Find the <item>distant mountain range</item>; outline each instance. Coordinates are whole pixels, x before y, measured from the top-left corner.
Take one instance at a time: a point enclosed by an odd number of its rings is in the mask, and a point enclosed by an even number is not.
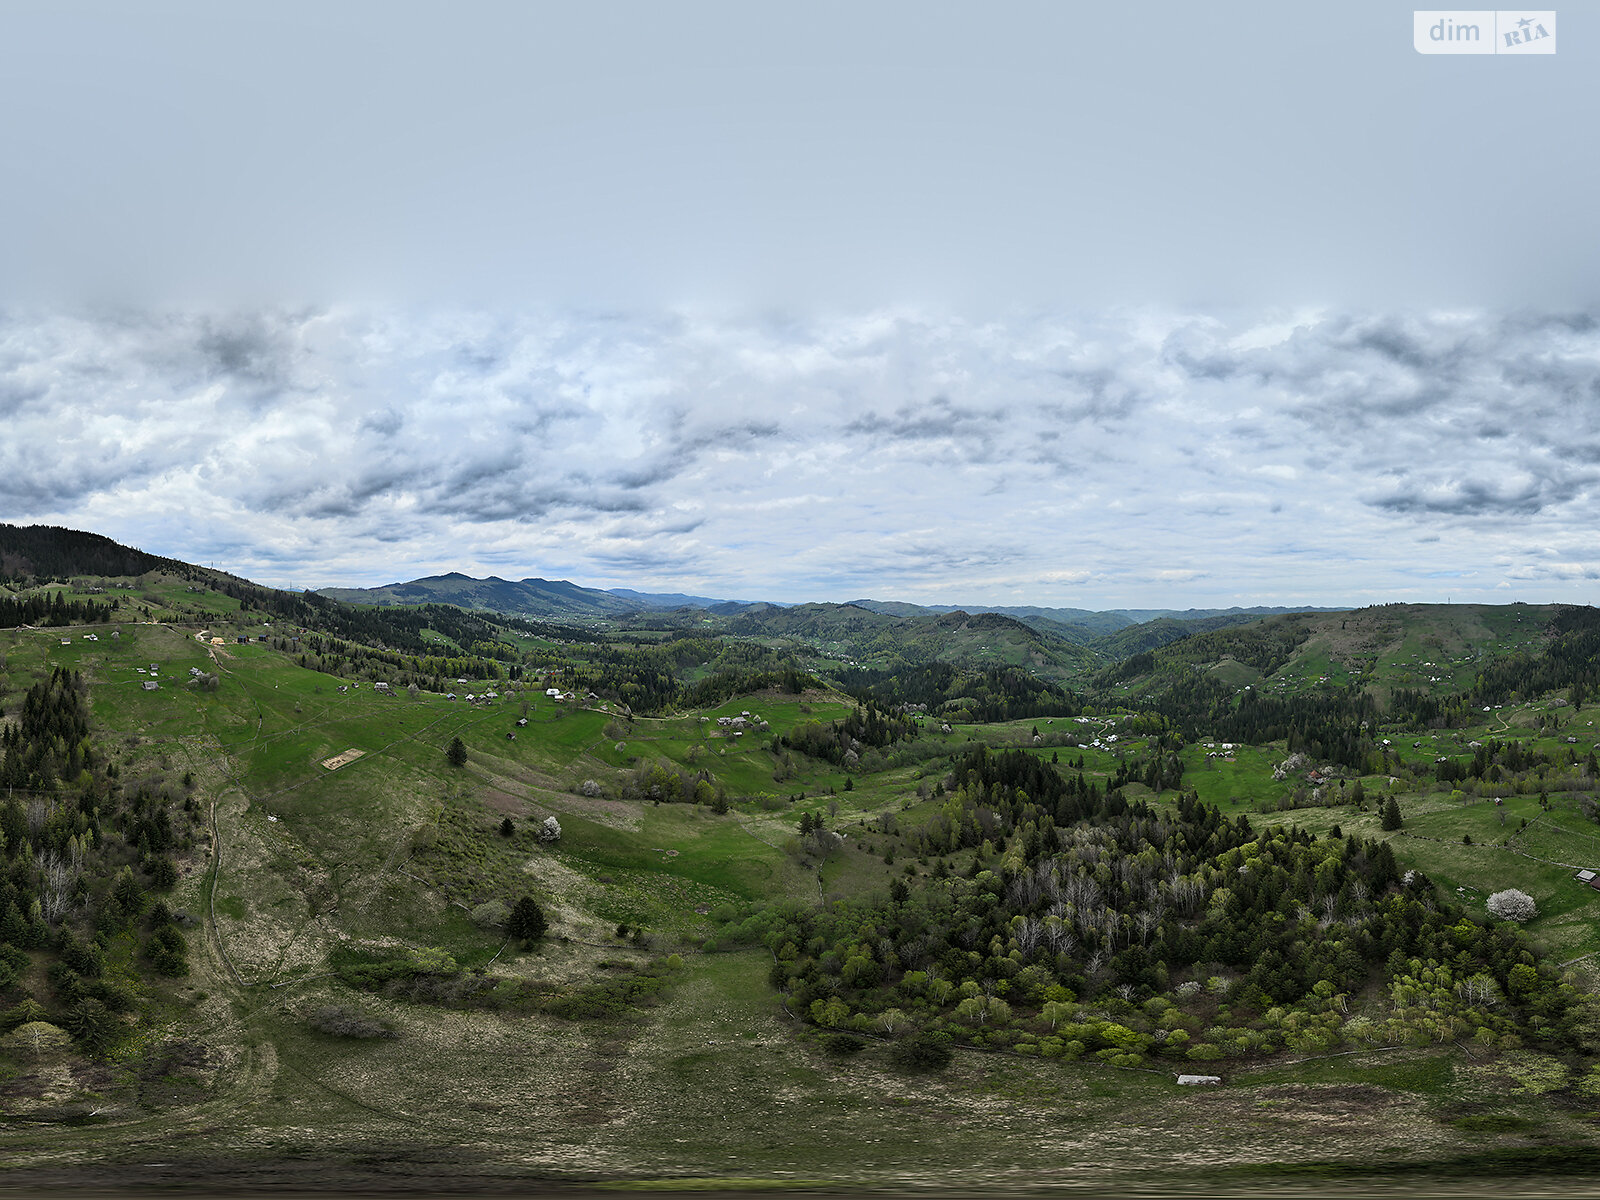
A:
[[[958,686],[988,688],[1018,673],[1076,688],[1114,689],[1120,700],[1153,693],[1201,673],[1237,690],[1270,686],[1280,689],[1368,681],[1379,687],[1460,686],[1485,656],[1527,647],[1556,610],[1518,606],[1420,606],[1391,604],[1365,609],[1259,607],[1219,609],[1101,611],[1033,606],[929,606],[891,601],[786,604],[724,600],[691,594],[589,589],[568,581],[480,579],[456,572],[370,589],[332,588],[298,594],[267,588],[220,571],[146,553],[98,535],[58,527],[0,525],[0,594],[36,590],[42,581],[71,578],[105,587],[114,579],[188,580],[192,591],[215,590],[286,623],[355,641],[415,652],[436,650],[441,637],[463,645],[495,635],[495,615],[546,622],[594,622],[623,635],[649,630],[694,638],[732,636],[799,659],[867,687],[911,671],[915,685],[946,693],[949,681],[916,674],[927,664],[945,664],[989,680]]]
[[[764,609],[785,609],[797,606],[766,601],[752,602],[677,593],[648,593],[625,588],[591,589],[568,581],[533,578],[511,581],[492,576],[482,580],[453,572],[375,588],[319,588],[318,594],[348,603],[383,606],[437,603],[527,617],[615,618],[631,614],[696,609],[724,617]],[[1168,610],[1093,610],[1031,606],[957,605],[920,605],[906,602],[859,599],[842,606],[898,618],[952,614],[998,614],[1080,644],[1157,620],[1183,623],[1191,631],[1201,621],[1211,628],[1283,613],[1344,611],[1338,608],[1286,607]]]
[[[317,594],[346,603],[384,607],[436,603],[523,617],[614,618],[640,612],[665,612],[684,608],[740,612],[746,603],[677,593],[655,594],[626,589],[601,590],[583,587],[569,581],[534,578],[511,581],[492,576],[482,580],[453,572],[375,588],[319,588]]]

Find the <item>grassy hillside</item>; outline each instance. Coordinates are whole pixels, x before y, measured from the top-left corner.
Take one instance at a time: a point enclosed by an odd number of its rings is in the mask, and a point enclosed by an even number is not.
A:
[[[1347,612],[1286,614],[1253,620],[1246,624],[1199,633],[1156,646],[1121,645],[1126,657],[1102,673],[1102,681],[1128,696],[1148,694],[1196,670],[1218,673],[1236,688],[1249,684],[1288,693],[1354,684],[1371,688],[1383,699],[1396,687],[1417,688],[1443,695],[1467,688],[1486,661],[1538,651],[1555,608],[1548,606],[1387,605]]]
[[[1057,682],[1082,677],[1097,661],[1093,653],[1063,637],[1036,630],[1014,619],[1000,614],[955,612],[899,617],[851,605],[811,604],[747,612],[729,619],[725,630],[737,636],[791,639],[831,658],[866,667],[889,668],[909,664],[944,662],[978,667],[1017,666]]]
[[[1484,668],[1553,644],[1542,609],[1399,608],[1276,617],[1162,646],[1075,714],[976,723],[971,709],[865,713],[830,687],[766,688],[648,717],[564,681],[624,655],[636,670],[707,671],[685,644],[591,641],[498,629],[511,658],[471,660],[494,672],[411,693],[385,657],[308,651],[254,595],[160,569],[106,583],[23,585],[117,604],[106,623],[0,631],[0,729],[21,729],[29,690],[69,675],[82,681],[90,755],[21,787],[40,807],[20,806],[5,879],[32,879],[61,819],[126,812],[128,834],[47,937],[5,968],[0,1036],[0,1161],[6,1182],[238,1184],[453,1187],[507,1179],[727,1189],[1131,1187],[1240,1192],[1287,1171],[1364,1181],[1373,1169],[1518,1177],[1594,1168],[1590,1043],[1579,1026],[1600,946],[1600,896],[1571,877],[1600,862],[1593,712],[1566,688],[1471,708],[1434,728],[1379,709],[1350,767],[1273,738],[1246,745],[1177,737],[1168,718],[1129,699],[1189,677],[1315,699],[1358,677],[1380,693],[1469,687]],[[756,656],[771,638],[847,656],[890,632],[897,651],[1045,672],[1062,647],[1004,616],[878,614],[838,605],[772,612],[729,643]],[[91,1044],[63,995],[61,927],[103,947],[103,982],[129,997]],[[1546,964],[1488,1008],[1468,1006],[1436,973],[1520,962]],[[1312,991],[1292,955],[1263,968],[1229,930],[1248,896],[1246,931],[1324,954],[1330,989]],[[1051,868],[1095,882],[1118,933],[1081,890],[1056,914],[1026,884]],[[187,942],[187,975],[150,969],[159,903]],[[1539,906],[1523,933],[1488,918],[1487,896],[1515,886]],[[174,830],[170,883],[139,844],[161,812]],[[141,900],[119,932],[103,916],[124,866]],[[944,1069],[918,1069],[905,1050],[920,1031],[954,1054]],[[510,911],[526,896],[549,922],[542,938],[512,936]],[[1076,949],[1041,957],[1049,917],[1075,922]],[[987,676],[929,672],[927,687],[977,686]],[[1375,944],[1410,932],[1432,939],[1398,955]],[[1219,1088],[1177,1087],[1178,1072],[1220,1074]],[[1160,964],[1130,952],[1172,945]]]

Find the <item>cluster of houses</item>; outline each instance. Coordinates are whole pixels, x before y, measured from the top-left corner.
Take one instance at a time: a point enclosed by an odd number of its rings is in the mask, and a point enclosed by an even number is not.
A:
[[[716,718],[717,728],[709,732],[709,736],[721,738],[739,738],[749,731],[766,731],[770,729],[769,722],[745,709],[738,716],[721,716]],[[709,722],[710,718],[701,717],[702,724]]]
[[[226,638],[219,636],[214,636],[207,630],[202,630],[195,635],[196,641],[213,646],[222,646],[226,644]],[[268,638],[265,633],[254,636],[240,633],[235,635],[236,644],[249,644],[253,641],[259,643],[266,643]],[[294,642],[298,642],[299,638],[294,638]]]

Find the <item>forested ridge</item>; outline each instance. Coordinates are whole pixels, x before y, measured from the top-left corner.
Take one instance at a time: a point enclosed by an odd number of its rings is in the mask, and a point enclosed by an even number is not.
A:
[[[913,705],[957,719],[987,722],[1026,718],[1076,715],[1083,708],[1081,699],[1061,685],[1045,680],[1020,667],[969,668],[944,661],[892,668],[847,667],[836,676],[841,687],[857,700],[887,707]]]
[[[156,556],[118,543],[101,535],[52,526],[22,526],[0,523],[0,580],[63,580],[78,576],[123,577],[141,575],[154,569],[186,573],[198,569],[176,560]]]

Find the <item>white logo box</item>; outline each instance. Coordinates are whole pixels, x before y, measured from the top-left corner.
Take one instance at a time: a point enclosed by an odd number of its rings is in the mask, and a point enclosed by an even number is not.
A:
[[[1414,10],[1414,49],[1422,54],[1554,54],[1556,50],[1556,12],[1551,10]]]

